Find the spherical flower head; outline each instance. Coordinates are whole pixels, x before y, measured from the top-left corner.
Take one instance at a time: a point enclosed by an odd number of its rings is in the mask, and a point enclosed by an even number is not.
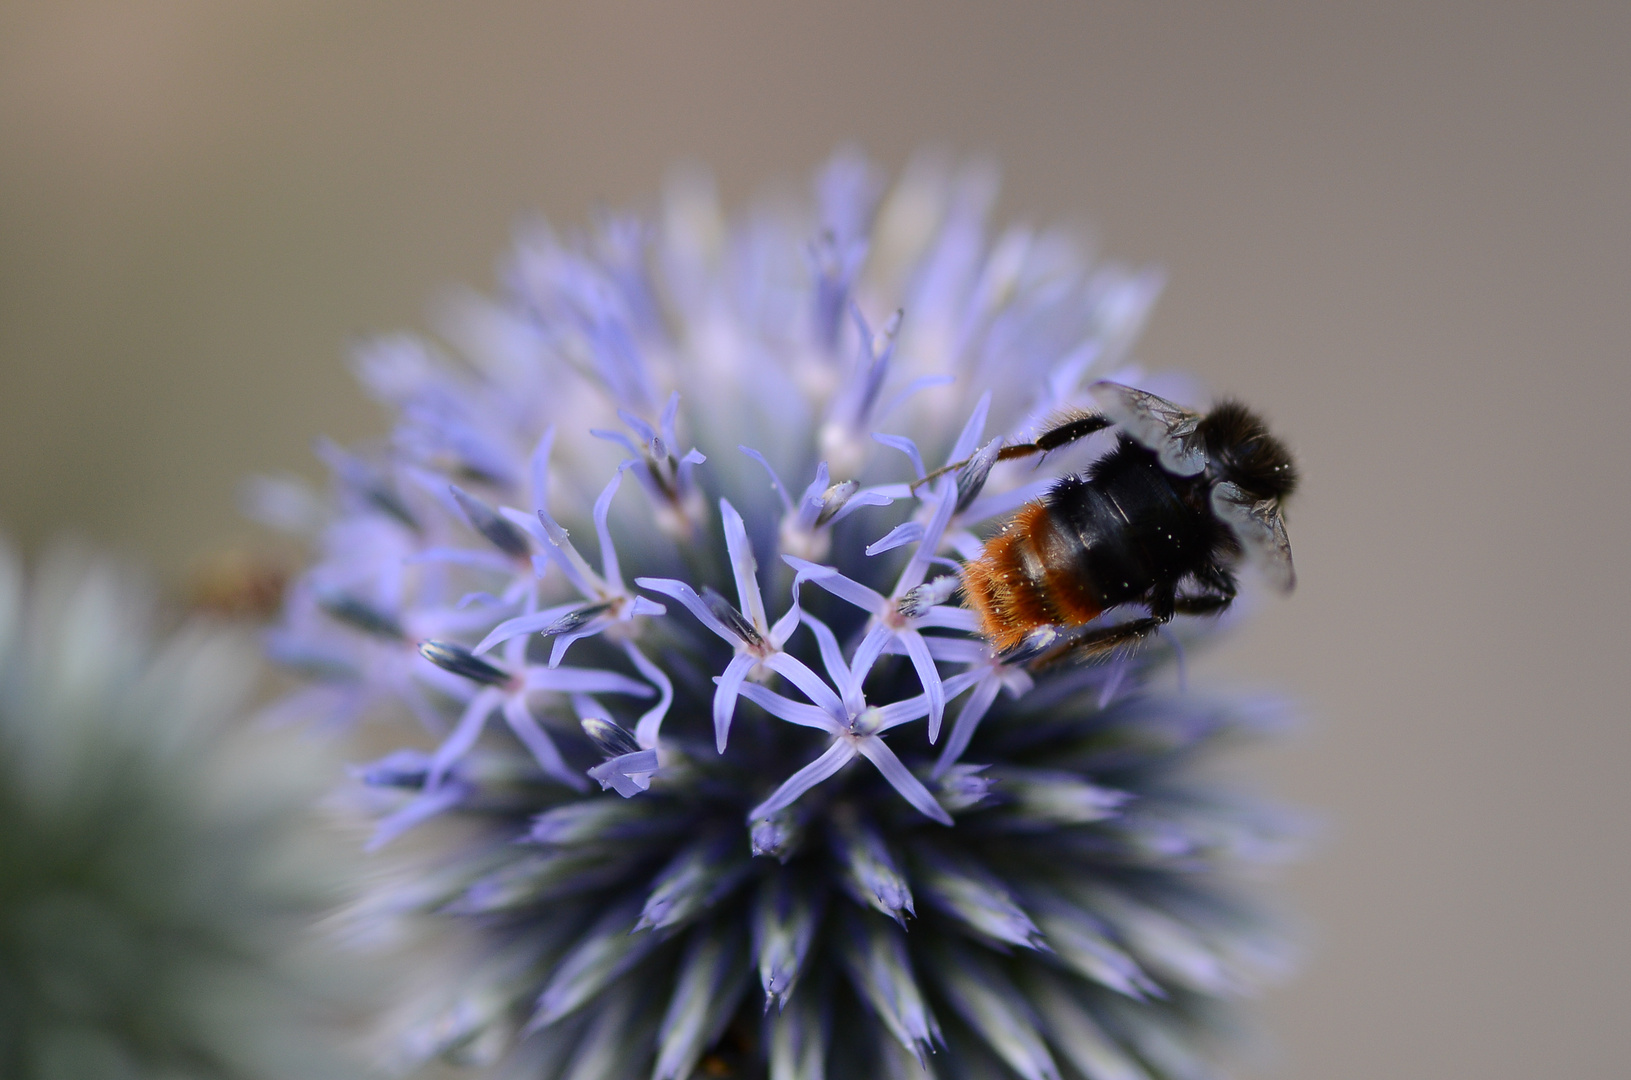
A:
[[[1033,666],[991,649],[958,599],[959,567],[1005,519],[1095,452],[1091,439],[1037,461],[999,459],[997,451],[1087,401],[1089,383],[1122,365],[1158,287],[1155,275],[1092,262],[1065,233],[985,227],[996,189],[990,170],[915,164],[889,193],[870,164],[842,153],[819,173],[811,206],[768,205],[728,221],[704,179],[680,177],[651,215],[607,218],[582,233],[523,232],[496,301],[466,300],[447,309],[448,352],[406,337],[370,344],[357,357],[363,382],[398,418],[389,443],[353,451],[324,447],[337,481],[331,517],[312,531],[321,557],[294,590],[273,651],[322,675],[279,709],[341,724],[392,705],[415,716],[426,734],[357,774],[379,794],[378,845],[435,817],[471,826],[433,833],[439,858],[368,907],[379,918],[416,912],[481,930],[488,950],[406,1026],[409,1057],[502,1061],[519,1075],[674,1080],[690,1076],[1131,1078],[1204,1076],[1219,1003],[1249,991],[1283,962],[1279,936],[1234,887],[1245,868],[1283,852],[1287,825],[1279,814],[1201,783],[1191,768],[1208,751],[1273,719],[1259,703],[1170,688],[1174,638],[1094,665]],[[287,486],[261,485],[263,516],[310,523]]]
[[[325,907],[335,865],[296,837],[307,818],[312,757],[290,740],[256,736],[234,723],[259,669],[252,639],[198,624],[156,642],[147,595],[125,572],[76,550],[58,549],[27,582],[10,549],[0,542],[0,1075],[17,1079],[205,1077],[251,1080],[345,1076],[321,1014],[338,1003],[323,992],[335,986],[299,958],[304,932]]]

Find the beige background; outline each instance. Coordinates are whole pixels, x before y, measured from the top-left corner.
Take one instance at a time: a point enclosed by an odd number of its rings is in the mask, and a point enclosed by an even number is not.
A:
[[[1272,604],[1208,671],[1291,688],[1315,720],[1306,734],[1258,761],[1281,792],[1327,813],[1326,849],[1290,877],[1316,936],[1306,976],[1265,1005],[1276,1048],[1251,1069],[1264,1078],[1631,1076],[1631,714],[1627,700],[1626,429],[1631,288],[1631,4],[1068,5],[675,3],[654,5],[319,3],[49,3],[0,6],[0,523],[30,544],[66,527],[138,552],[178,577],[203,554],[254,536],[232,510],[233,483],[248,470],[312,469],[307,445],[320,431],[351,439],[382,427],[343,371],[342,348],[352,333],[414,325],[442,286],[487,283],[515,214],[538,208],[563,221],[649,195],[676,159],[710,162],[733,198],[776,178],[794,180],[846,138],[895,167],[923,144],[989,153],[1007,166],[1006,214],[1092,222],[1111,254],[1165,265],[1172,278],[1141,353],[1151,367],[1183,366],[1263,407],[1299,450],[1308,481],[1290,519],[1303,585],[1292,602]]]

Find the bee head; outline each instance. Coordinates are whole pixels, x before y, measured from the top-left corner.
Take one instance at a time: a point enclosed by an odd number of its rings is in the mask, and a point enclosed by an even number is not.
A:
[[[1222,480],[1230,481],[1255,498],[1282,500],[1296,488],[1298,475],[1289,451],[1283,443],[1269,434],[1263,420],[1237,401],[1226,400],[1219,403],[1199,423],[1198,434],[1202,437],[1209,458]]]

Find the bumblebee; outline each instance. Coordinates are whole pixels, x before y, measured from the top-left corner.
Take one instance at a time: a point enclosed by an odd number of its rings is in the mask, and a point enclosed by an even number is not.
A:
[[[1110,427],[1117,429],[1117,445],[1080,474],[1062,477],[1041,499],[1025,505],[961,572],[965,603],[977,613],[982,633],[1003,656],[1047,662],[1067,653],[1088,656],[1138,641],[1179,614],[1204,615],[1224,611],[1237,595],[1236,567],[1247,560],[1283,593],[1294,588],[1295,575],[1280,506],[1297,486],[1297,472],[1287,449],[1249,408],[1228,399],[1201,415],[1151,394],[1116,383],[1098,382],[1090,390],[1101,411],[1076,414],[1059,421],[1032,442],[1002,447],[995,460],[1045,453]],[[1102,613],[1127,603],[1143,606],[1148,615],[1089,628]]]

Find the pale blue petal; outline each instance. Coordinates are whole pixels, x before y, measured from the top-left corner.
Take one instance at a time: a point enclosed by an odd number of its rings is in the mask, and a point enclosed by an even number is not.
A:
[[[791,501],[779,477],[767,459],[758,451],[747,446],[739,445],[738,450],[758,462],[766,471],[769,475],[772,487],[777,494],[783,506],[784,513],[791,513],[793,509]]]
[[[453,731],[433,753],[425,784],[426,791],[432,791],[441,784],[449,768],[470,749],[481,735],[487,719],[504,701],[504,693],[500,688],[488,687],[477,693],[468,704]]]
[[[522,695],[511,695],[504,700],[503,713],[513,733],[526,746],[545,773],[577,790],[586,790],[587,786],[581,776],[567,766],[553,742],[529,711]]]
[[[847,729],[845,724],[824,710],[812,705],[793,701],[754,683],[744,681],[740,686],[740,695],[746,697],[777,717],[802,726],[814,728],[836,734]]]
[[[783,554],[782,559],[796,571],[795,589],[801,581],[812,581],[829,592],[872,613],[878,613],[886,607],[887,601],[883,595],[846,577],[835,568],[811,562],[792,555]]]
[[[876,735],[855,739],[856,749],[877,767],[886,780],[912,805],[921,812],[941,824],[949,826],[953,824],[951,816],[941,807],[928,790],[905,766],[888,746]]]
[[[931,745],[937,742],[946,702],[946,693],[934,661],[922,636],[913,630],[904,630],[897,635],[905,646],[919,677],[929,702],[928,723],[928,740]]]
[[[821,756],[795,773],[776,790],[771,797],[749,812],[748,819],[750,823],[767,817],[791,805],[802,795],[820,783],[837,774],[857,755],[857,741],[841,738],[835,740]],[[949,815],[945,823],[950,824]]]
[[[845,716],[844,702],[820,677],[801,661],[786,652],[776,652],[765,658],[765,665],[780,674],[804,693],[814,704],[832,717],[835,724],[841,722]],[[847,670],[840,666],[839,671],[847,677]]]
[[[908,521],[897,526],[883,537],[864,549],[866,555],[874,556],[922,539],[925,529],[922,522]]]
[[[719,503],[728,554],[740,603],[739,610],[746,615],[750,624],[762,633],[769,627],[756,574],[757,565],[745,525],[740,515],[728,501],[722,498]]]
[[[655,749],[660,727],[673,701],[674,693],[672,682],[661,668],[647,659],[632,642],[625,642],[624,649],[630,660],[646,679],[657,687],[660,699],[653,707],[642,715],[636,726],[635,732],[636,740],[643,749]]]
[[[717,752],[724,754],[738,696],[747,673],[757,661],[751,654],[743,653],[735,656],[718,679],[713,702],[713,719]]]
[[[910,460],[918,479],[922,479],[927,473],[921,454],[913,440],[907,437],[886,434],[874,433],[872,438],[879,443],[897,450],[907,455]]]
[[[801,619],[816,637],[821,658],[829,676],[837,687],[841,698],[848,698],[853,686],[850,666],[844,660],[841,649],[832,631],[824,622],[806,613]],[[830,707],[837,713],[843,713],[843,703],[833,702]],[[817,703],[829,704],[825,701]]]
[[[934,767],[933,778],[938,779],[960,760],[979,724],[995,699],[1000,686],[999,679],[989,676],[979,682],[955,720],[952,731]]]

